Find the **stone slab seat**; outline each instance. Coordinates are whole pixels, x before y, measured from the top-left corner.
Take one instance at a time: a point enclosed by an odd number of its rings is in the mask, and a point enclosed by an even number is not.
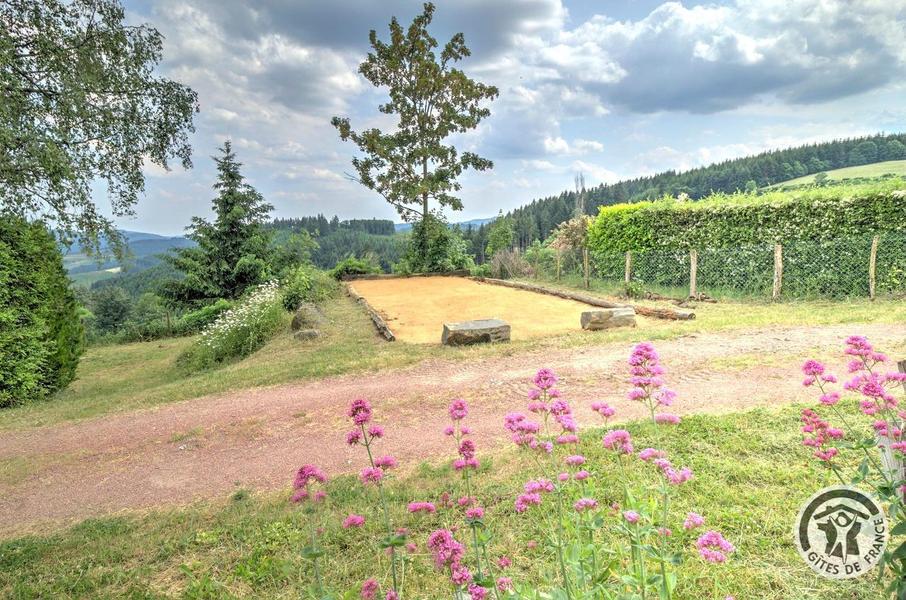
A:
[[[586,330],[594,331],[626,326],[631,327],[636,327],[635,310],[631,307],[622,307],[618,308],[604,309],[583,312],[580,320],[582,328]]]
[[[453,346],[486,343],[504,342],[510,340],[511,326],[501,319],[483,319],[456,323],[444,323],[441,344]]]

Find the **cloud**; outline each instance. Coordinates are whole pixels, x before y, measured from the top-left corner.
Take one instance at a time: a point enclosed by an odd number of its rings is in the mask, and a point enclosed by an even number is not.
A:
[[[688,8],[677,2],[665,2],[641,19],[620,21],[597,15],[572,30],[564,30],[527,58],[541,73],[550,72],[549,81],[571,82],[579,91],[597,96],[604,104],[632,112],[681,111],[711,113],[766,100],[800,104],[818,103],[865,92],[888,84],[903,73],[906,56],[902,40],[906,34],[906,4],[900,0],[881,2],[874,0],[739,0],[726,6],[706,5]]]

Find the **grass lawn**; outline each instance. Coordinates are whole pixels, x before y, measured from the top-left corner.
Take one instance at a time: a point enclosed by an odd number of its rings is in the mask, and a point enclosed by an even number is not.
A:
[[[906,160],[894,160],[837,169],[826,171],[829,181],[840,181],[844,179],[861,178],[873,178],[888,175],[906,175]],[[813,174],[777,183],[765,189],[779,188],[784,186],[808,184],[813,183],[815,175]]]
[[[94,417],[118,411],[128,411],[233,390],[343,374],[376,371],[415,364],[428,359],[464,360],[525,351],[596,345],[610,342],[665,339],[687,334],[776,325],[813,325],[847,323],[901,323],[906,321],[906,302],[891,300],[812,301],[775,303],[761,302],[699,304],[695,321],[654,321],[649,327],[598,332],[592,335],[579,331],[548,338],[513,342],[509,344],[458,348],[385,341],[377,336],[368,317],[358,305],[343,295],[324,306],[328,321],[322,338],[305,342],[295,341],[287,328],[261,350],[246,359],[217,369],[194,374],[185,374],[175,364],[176,355],[193,341],[193,337],[90,348],[81,361],[76,382],[48,401],[0,411],[0,429],[30,427]],[[607,292],[602,287],[592,291]]]
[[[62,532],[0,542],[0,596],[15,598],[64,597],[117,598],[224,598],[228,597],[303,598],[312,573],[299,555],[307,536],[306,516],[287,502],[288,492],[281,494],[234,494],[233,498],[179,508],[89,520]],[[676,490],[671,506],[670,523],[676,544],[689,548],[695,539],[679,525],[688,510],[695,510],[706,517],[706,526],[719,530],[738,548],[725,565],[707,565],[691,550],[680,567],[676,599],[708,600],[732,594],[738,599],[876,599],[884,597],[871,576],[843,582],[818,578],[800,558],[793,545],[791,529],[801,501],[832,480],[800,444],[798,407],[755,411],[727,415],[686,417],[662,445],[676,464],[691,466],[696,477]],[[518,516],[512,504],[524,481],[537,475],[528,456],[512,449],[489,456],[481,452],[481,439],[477,439],[482,466],[478,478],[478,495],[487,510],[493,556],[508,555],[514,562],[507,574],[518,581],[545,583],[556,561],[540,526],[545,505]],[[326,552],[322,565],[327,583],[336,590],[355,587],[368,576],[388,582],[388,561],[376,547],[382,529],[375,489],[364,489],[353,476],[331,479],[321,524]],[[409,515],[404,506],[411,500],[436,500],[445,492],[462,496],[461,482],[445,464],[424,464],[401,470],[388,486],[394,527],[406,527],[418,546],[406,571],[407,598],[448,598],[449,589],[434,571],[424,543],[430,530],[461,524],[459,509],[441,509],[434,515]],[[601,431],[585,431],[581,451],[588,459],[594,488],[588,491],[605,507],[622,499],[615,458],[600,446]],[[624,541],[616,529],[618,518],[604,508],[604,525],[595,541],[606,547],[621,548]],[[633,458],[627,475],[638,494],[654,482],[652,467]],[[637,450],[653,444],[654,433],[650,423],[629,423]],[[353,511],[369,519],[362,530],[343,530],[341,520]],[[65,490],[47,490],[50,501]],[[392,423],[385,423],[389,437],[393,435]]]

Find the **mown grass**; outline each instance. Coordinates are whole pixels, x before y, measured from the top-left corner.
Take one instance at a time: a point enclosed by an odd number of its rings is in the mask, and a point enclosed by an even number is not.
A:
[[[894,160],[836,169],[826,171],[828,181],[840,181],[845,179],[862,178],[875,178],[890,175],[906,176],[906,160]],[[780,188],[786,186],[807,184],[814,183],[816,174],[812,174],[777,183],[765,189]]]
[[[89,598],[293,598],[304,597],[312,575],[300,555],[307,533],[306,516],[287,502],[288,493],[251,494],[242,490],[230,498],[183,508],[89,520],[62,532],[25,537],[0,543],[0,596],[14,598],[80,597]],[[721,530],[738,548],[726,565],[705,565],[691,550],[679,570],[678,600],[722,599],[728,594],[749,600],[876,599],[884,597],[871,576],[845,582],[821,579],[799,558],[792,541],[792,525],[802,500],[832,481],[800,444],[797,407],[778,410],[759,409],[731,415],[686,417],[663,445],[677,464],[689,465],[697,475],[680,489],[673,500],[672,517],[675,543],[692,546],[693,537],[683,533],[680,523],[688,509],[706,515],[707,526]],[[552,571],[553,555],[543,536],[538,512],[516,515],[512,503],[523,482],[534,474],[526,455],[507,449],[483,458],[478,493],[489,514],[486,520],[493,531],[492,554],[512,556],[514,565],[508,574],[515,579],[543,584]],[[334,590],[353,588],[369,576],[388,582],[388,561],[376,547],[382,529],[374,490],[365,490],[352,475],[331,479],[328,499],[320,523],[327,552],[321,569]],[[407,515],[404,504],[411,500],[436,500],[443,492],[462,495],[458,480],[446,465],[425,463],[389,481],[389,495],[394,526],[407,528],[418,547],[406,572],[407,598],[447,598],[449,589],[434,571],[424,546],[431,530],[461,523],[459,512],[450,508],[429,516]],[[599,430],[584,433],[582,451],[588,458],[596,487],[594,494],[604,507],[621,498],[615,459],[601,448]],[[636,490],[652,481],[651,467],[634,460],[628,474]],[[628,424],[638,449],[651,444],[654,434],[649,423]],[[615,534],[616,517],[605,511],[607,524],[598,543],[614,547],[622,543]],[[341,520],[352,511],[369,519],[363,530],[342,530]]]
[[[409,366],[431,359],[458,360],[606,344],[612,342],[667,339],[683,335],[747,328],[848,323],[901,323],[906,321],[906,302],[891,300],[866,300],[790,302],[703,303],[694,307],[697,317],[694,321],[651,321],[643,327],[590,333],[579,330],[563,335],[499,345],[456,348],[385,341],[377,336],[369,319],[358,305],[343,295],[324,305],[327,321],[320,339],[302,342],[293,339],[287,323],[282,332],[260,350],[244,360],[198,373],[187,373],[178,367],[175,359],[195,338],[183,338],[90,348],[81,361],[76,380],[68,388],[47,401],[0,411],[0,430],[48,425],[160,405],[228,391],[352,373],[365,373]],[[612,291],[595,281],[591,292],[606,295]]]

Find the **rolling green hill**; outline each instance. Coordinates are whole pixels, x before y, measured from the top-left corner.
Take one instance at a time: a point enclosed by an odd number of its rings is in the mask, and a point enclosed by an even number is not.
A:
[[[854,179],[869,179],[890,176],[906,176],[906,160],[892,160],[825,171],[828,181],[837,182]],[[815,182],[816,173],[780,182],[765,189],[781,188],[791,186],[807,185]]]

